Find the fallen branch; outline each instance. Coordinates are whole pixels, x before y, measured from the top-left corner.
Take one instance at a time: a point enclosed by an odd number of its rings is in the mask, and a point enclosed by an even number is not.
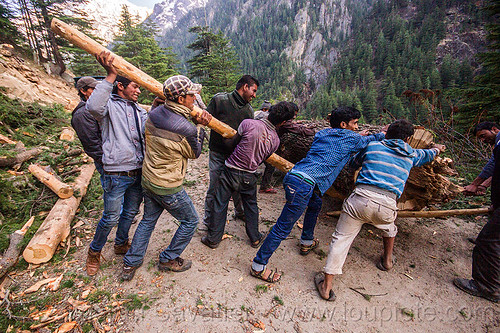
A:
[[[21,250],[18,245],[22,242],[26,233],[33,222],[35,217],[33,215],[25,224],[21,229],[17,230],[9,236],[10,243],[1,260],[0,261],[0,278],[4,276],[7,271],[16,264],[20,254]]]
[[[123,307],[121,306],[114,308],[106,310],[106,311],[101,312],[97,314],[87,318],[82,321],[84,322],[90,321],[92,320],[101,317],[110,313],[113,312],[123,309]]]
[[[12,167],[18,164],[20,164],[36,156],[42,152],[41,148],[34,148],[20,153],[13,157],[0,157],[0,167]]]
[[[363,288],[354,288],[350,287],[348,288],[355,292],[361,295],[368,301],[372,300],[371,299],[371,297],[384,296],[388,295],[386,294],[388,293],[380,294],[370,294],[364,293],[356,289],[365,289]]]
[[[29,263],[38,264],[46,262],[50,260],[55,252],[60,242],[68,236],[70,232],[70,224],[74,217],[77,209],[83,196],[85,195],[93,173],[95,169],[94,163],[82,166],[80,176],[75,180],[74,188],[75,192],[79,193],[78,197],[73,196],[66,199],[59,199],[51,210],[40,227],[27,246],[23,253],[24,259]]]
[[[454,216],[467,215],[480,215],[488,213],[489,208],[483,207],[484,208],[466,209],[443,210],[425,211],[398,211],[398,218],[419,217],[425,217],[429,218],[442,217]],[[325,213],[329,216],[336,217],[340,216],[341,211],[332,211]]]
[[[52,174],[46,171],[37,164],[31,164],[28,169],[37,179],[51,189],[54,193],[58,195],[59,198],[64,199],[71,197],[73,194],[73,188],[58,179]]]
[[[3,142],[9,144],[16,144],[16,141],[14,141],[7,137],[1,134],[0,135],[0,142]]]
[[[30,326],[30,329],[35,330],[45,326],[49,325],[49,324],[62,319],[66,317],[66,316],[70,313],[66,312],[64,314],[51,318],[51,319],[39,324]]]

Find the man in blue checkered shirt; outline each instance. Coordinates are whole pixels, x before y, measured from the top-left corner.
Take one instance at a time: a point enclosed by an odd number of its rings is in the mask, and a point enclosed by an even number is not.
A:
[[[318,132],[306,157],[296,164],[292,170],[288,172],[283,181],[286,199],[286,203],[279,218],[262,245],[253,261],[251,269],[251,275],[268,282],[277,282],[282,276],[276,271],[272,271],[266,268],[269,259],[282,241],[288,237],[295,223],[305,210],[303,228],[300,243],[300,254],[306,255],[319,245],[319,240],[314,238],[314,230],[322,204],[321,197],[332,185],[340,172],[347,163],[352,155],[363,149],[372,141],[385,139],[384,133],[365,136],[355,132],[358,128],[358,121],[361,115],[357,109],[350,107],[340,107],[333,110],[330,116],[330,124],[332,128],[325,129]]]

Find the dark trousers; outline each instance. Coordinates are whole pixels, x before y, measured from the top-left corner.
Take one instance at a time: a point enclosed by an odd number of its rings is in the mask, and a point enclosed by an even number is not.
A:
[[[230,168],[225,166],[220,175],[215,191],[213,210],[208,225],[208,240],[213,243],[217,243],[221,241],[223,236],[227,217],[228,204],[232,193],[237,192],[240,194],[246,221],[246,232],[251,241],[254,242],[260,239],[261,235],[258,230],[258,217],[257,194],[257,179],[255,174]]]
[[[261,182],[260,189],[267,189],[271,187],[271,181],[273,176],[274,170],[275,172],[275,167],[270,164],[264,161],[265,167],[264,173],[263,173]]]
[[[491,218],[483,228],[476,239],[476,245],[473,250],[472,271],[472,276],[482,290],[495,294],[500,294],[500,208],[496,209]]]

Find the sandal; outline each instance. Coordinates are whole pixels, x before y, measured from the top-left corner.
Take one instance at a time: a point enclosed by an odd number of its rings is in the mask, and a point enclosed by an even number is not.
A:
[[[313,243],[310,245],[306,245],[300,244],[300,254],[302,255],[306,255],[313,250],[318,247],[320,242],[319,241],[316,237],[314,240],[313,238]]]
[[[330,290],[328,299],[327,297],[326,299],[321,293],[321,286],[324,282],[324,273],[322,272],[320,272],[316,274],[314,278],[314,282],[317,290],[321,298],[327,301],[334,301],[336,298],[336,296],[332,289]]]
[[[261,246],[267,235],[267,232],[263,232],[262,234],[261,232],[261,238],[258,240],[254,242],[251,242],[251,246],[254,248],[259,248]]]
[[[252,267],[250,272],[251,276],[252,276],[262,280],[270,283],[274,283],[280,281],[282,275],[278,273],[277,269],[273,270],[270,270],[270,272],[266,279],[265,277],[264,279],[264,273],[269,269],[265,268],[261,271],[255,271]],[[277,280],[276,276],[278,276]]]
[[[383,255],[378,262],[377,261],[376,267],[382,271],[388,271],[392,269],[394,267],[388,268],[387,269],[383,263]],[[393,265],[396,263],[396,259],[393,257],[392,261]]]

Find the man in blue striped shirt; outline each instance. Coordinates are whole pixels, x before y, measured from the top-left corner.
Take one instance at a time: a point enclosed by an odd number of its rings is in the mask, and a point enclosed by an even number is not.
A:
[[[433,160],[446,147],[442,145],[435,145],[430,149],[413,149],[406,142],[414,133],[413,125],[406,120],[397,120],[388,128],[385,140],[378,142],[370,142],[353,160],[351,165],[355,168],[362,167],[357,179],[354,191],[344,203],[335,231],[332,236],[328,258],[323,273],[319,273],[314,277],[315,284],[321,297],[326,300],[332,301],[336,298],[332,288],[333,275],[342,273],[342,268],[351,244],[364,223],[369,223],[383,231],[384,253],[376,267],[384,271],[392,269],[393,259],[392,255],[397,228],[394,222],[397,216],[396,200],[401,196],[411,168],[415,166],[421,166]]]
[[[286,203],[279,218],[262,245],[253,261],[251,269],[251,275],[269,282],[277,282],[282,276],[276,271],[272,271],[266,268],[269,259],[282,241],[288,237],[295,223],[305,211],[302,235],[300,241],[300,254],[306,255],[320,244],[314,237],[314,230],[322,203],[321,196],[330,188],[340,172],[353,154],[358,152],[367,146],[369,142],[384,139],[384,133],[365,136],[355,132],[358,128],[358,121],[361,115],[357,109],[350,107],[340,107],[332,111],[330,118],[330,128],[319,131],[315,136],[311,147],[306,157],[297,163],[291,171],[287,173],[283,181],[286,198]]]

